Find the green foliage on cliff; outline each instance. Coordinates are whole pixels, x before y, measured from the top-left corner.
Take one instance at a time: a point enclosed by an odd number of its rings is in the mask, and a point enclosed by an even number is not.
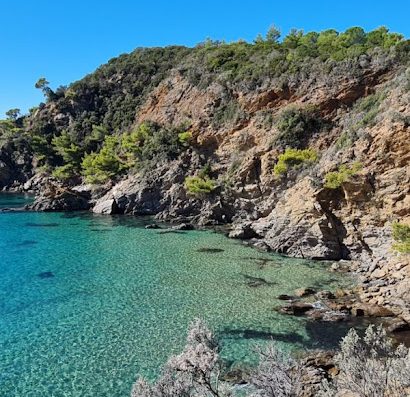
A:
[[[399,252],[406,254],[410,254],[410,225],[405,224],[397,222],[392,224],[393,237],[395,241],[393,248]]]
[[[178,139],[181,144],[186,145],[189,143],[192,138],[192,133],[190,131],[186,131],[178,134]]]
[[[302,166],[307,164],[311,164],[317,161],[318,157],[317,152],[312,149],[304,149],[302,150],[289,148],[282,154],[278,156],[278,161],[274,167],[274,175],[280,176],[284,174],[291,168],[298,168]]]
[[[309,59],[317,59],[322,62],[331,61],[338,62],[359,57],[361,55],[369,53],[376,48],[386,51],[392,47],[397,47],[398,52],[407,54],[410,44],[404,40],[402,35],[389,32],[387,28],[382,27],[370,32],[365,32],[361,27],[354,27],[341,32],[331,29],[320,32],[313,32],[305,33],[301,30],[294,29],[280,41],[271,39],[268,34],[265,39],[259,35],[253,44],[242,41],[232,43],[208,42],[199,47],[195,55],[201,59],[209,71],[224,73],[225,77],[234,81],[247,80],[257,81],[264,77],[272,77],[296,72],[302,69]],[[277,31],[274,35],[277,39]]]
[[[96,184],[103,183],[124,172],[133,168],[138,167],[142,168],[147,166],[153,162],[157,163],[163,161],[174,158],[185,148],[184,143],[181,143],[179,129],[166,128],[153,124],[143,123],[136,129],[120,135],[109,135],[105,136],[104,141],[99,151],[93,151],[84,155],[81,165],[83,177],[84,175],[87,182]]]
[[[207,177],[195,176],[190,176],[185,179],[185,187],[188,193],[195,196],[199,196],[208,194],[212,192],[216,187],[215,182]]]
[[[357,174],[362,168],[362,163],[356,162],[349,166],[344,164],[339,166],[337,171],[327,173],[325,176],[325,180],[324,187],[331,189],[335,189],[339,188],[342,184],[347,181],[353,176]]]
[[[317,111],[314,107],[309,106],[304,108],[298,108],[294,107],[288,108],[282,111],[277,120],[276,125],[279,131],[279,135],[275,139],[274,144],[284,148],[288,146],[295,148],[302,148],[304,144],[311,135],[311,134],[319,129],[322,123]]]

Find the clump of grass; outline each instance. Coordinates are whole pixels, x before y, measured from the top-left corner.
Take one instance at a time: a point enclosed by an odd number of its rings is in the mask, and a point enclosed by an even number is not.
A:
[[[301,150],[288,148],[284,153],[279,156],[277,164],[274,167],[274,174],[278,176],[285,174],[290,168],[299,168],[305,164],[309,164],[313,163],[318,160],[318,155],[316,151],[312,149],[305,149]]]
[[[185,180],[185,188],[189,194],[196,196],[206,195],[212,192],[216,187],[215,182],[211,179],[205,176],[204,177],[198,176],[188,176]]]
[[[324,187],[331,189],[336,189],[340,187],[343,183],[347,181],[353,176],[357,174],[362,168],[362,164],[358,162],[354,162],[350,167],[347,165],[341,165],[338,167],[338,171],[330,172],[325,175],[325,182]]]
[[[394,240],[397,241],[393,244],[393,248],[399,252],[406,254],[410,254],[410,225],[404,224],[398,222],[394,222],[392,225],[393,235]]]

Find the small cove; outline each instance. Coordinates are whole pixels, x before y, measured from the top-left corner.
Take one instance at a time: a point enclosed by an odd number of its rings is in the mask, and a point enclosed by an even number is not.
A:
[[[127,396],[138,372],[153,378],[170,354],[179,352],[184,344],[187,326],[195,317],[201,317],[213,328],[221,341],[223,358],[234,365],[245,365],[253,361],[252,349],[255,344],[274,340],[285,349],[304,349],[335,346],[346,331],[347,324],[310,323],[305,318],[280,315],[272,309],[282,303],[275,298],[279,295],[292,293],[295,289],[308,286],[331,289],[349,285],[351,281],[347,276],[328,272],[326,263],[295,259],[259,252],[211,231],[189,231],[169,233],[154,229],[145,230],[145,220],[122,216],[98,216],[87,213],[72,214],[56,213],[0,212],[0,341],[2,352],[0,363],[0,389],[3,396]],[[0,195],[0,207],[8,207],[25,201],[18,196]]]

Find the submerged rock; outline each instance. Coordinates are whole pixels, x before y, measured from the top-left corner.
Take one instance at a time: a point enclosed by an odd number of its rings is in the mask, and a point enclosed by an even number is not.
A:
[[[181,224],[173,226],[172,229],[175,230],[181,230],[185,231],[194,230],[195,228],[192,224],[188,223],[181,223]]]
[[[195,251],[199,252],[212,253],[217,253],[224,252],[224,249],[216,248],[211,248],[203,247],[205,248],[200,248]]]
[[[292,296],[286,294],[282,294],[278,296],[277,299],[282,300],[287,300],[291,301],[296,299],[294,298],[296,297]]]
[[[51,278],[55,277],[54,273],[50,271],[46,271],[48,272],[42,272],[37,275],[39,278],[44,279]]]
[[[316,292],[313,288],[307,287],[303,288],[300,288],[296,290],[294,292],[297,297],[304,297],[312,295],[316,293]]]
[[[314,309],[314,307],[312,304],[303,302],[294,302],[279,308],[278,311],[280,313],[290,315],[302,315],[309,311]]]
[[[145,229],[161,229],[161,227],[157,224],[149,224],[145,226]]]
[[[270,282],[263,278],[251,276],[250,275],[242,274],[242,276],[248,281],[246,281],[248,286],[251,287],[256,287],[273,285],[275,284],[272,282]]]

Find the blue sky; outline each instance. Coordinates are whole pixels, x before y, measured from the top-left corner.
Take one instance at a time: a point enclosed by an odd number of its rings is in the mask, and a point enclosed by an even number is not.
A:
[[[363,26],[367,31],[385,24],[392,31],[403,33],[406,37],[410,37],[410,26],[408,19],[410,12],[410,0],[350,0],[264,1],[256,0],[248,1],[214,0],[208,1],[154,0],[150,1],[126,0],[72,0],[66,1],[38,0],[12,1],[0,0],[0,49],[2,55],[0,61],[0,119],[9,108],[17,107],[25,111],[30,107],[37,105],[42,99],[41,93],[33,87],[39,77],[44,76],[49,80],[52,88],[77,80],[111,58],[140,46],[161,46],[175,44],[191,46],[207,38],[230,41],[240,39],[252,40],[259,33],[265,33],[273,23],[285,34],[293,27],[307,31],[331,28],[343,30],[351,26]]]

